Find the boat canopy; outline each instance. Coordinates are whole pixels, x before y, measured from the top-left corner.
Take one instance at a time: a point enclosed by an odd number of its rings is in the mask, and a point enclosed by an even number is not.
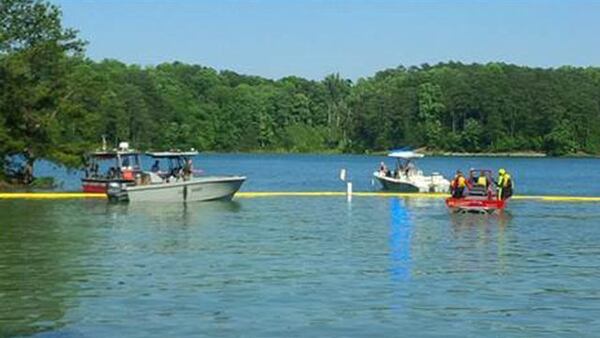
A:
[[[184,152],[172,151],[169,151],[165,152],[149,152],[145,154],[147,155],[154,158],[174,158],[187,157],[191,157],[195,156],[199,154],[197,151],[188,151]]]
[[[119,150],[104,150],[100,151],[97,151],[91,152],[87,154],[88,156],[97,158],[102,159],[107,159],[114,158],[118,156],[124,157],[125,156],[133,156],[138,155],[141,153],[140,152],[132,150],[127,150],[123,151]]]
[[[407,150],[401,149],[399,150],[394,150],[389,153],[388,152],[388,157],[390,157],[409,160],[412,159],[421,158],[425,156],[422,154],[417,153],[411,150]]]

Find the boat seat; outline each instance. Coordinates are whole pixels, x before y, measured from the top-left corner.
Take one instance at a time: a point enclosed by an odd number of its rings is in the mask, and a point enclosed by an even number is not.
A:
[[[469,191],[469,196],[487,196],[487,192],[485,187],[484,186],[476,185],[471,189]]]
[[[153,172],[149,172],[150,179],[150,183],[152,184],[163,183],[163,178],[157,173]]]
[[[468,195],[466,198],[469,200],[488,200],[488,197],[486,196],[469,195]]]

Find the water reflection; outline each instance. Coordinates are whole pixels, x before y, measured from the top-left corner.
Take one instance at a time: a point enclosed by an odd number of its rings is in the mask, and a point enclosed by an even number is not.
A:
[[[205,225],[228,223],[242,208],[238,202],[217,202],[178,204],[110,204],[103,201],[25,201],[3,202],[0,226],[0,337],[28,335],[46,331],[59,329],[68,323],[67,313],[78,304],[81,297],[96,297],[100,291],[106,289],[104,284],[96,285],[96,274],[105,275],[107,271],[117,271],[116,275],[123,276],[135,269],[135,264],[144,261],[147,267],[151,264],[144,259],[156,254],[170,254],[184,247],[199,246],[204,234],[200,231]],[[121,257],[136,257],[131,262]],[[114,253],[125,255],[120,257]]]
[[[84,255],[90,240],[87,218],[74,216],[73,205],[67,202],[57,203],[42,201],[5,202],[2,209],[2,221],[0,227],[0,336],[27,335],[63,326],[65,313],[76,301],[79,290],[72,285],[88,278],[86,268],[77,257]]]
[[[391,220],[390,225],[390,256],[392,261],[390,270],[394,281],[399,282],[408,281],[410,278],[410,271],[411,255],[410,246],[413,224],[411,218],[404,201],[393,197],[390,201]]]
[[[509,212],[504,212],[499,214],[484,215],[478,214],[461,214],[451,213],[450,218],[452,225],[452,233],[456,243],[456,247],[458,251],[456,257],[460,261],[465,265],[469,265],[481,267],[492,266],[496,266],[501,272],[505,271],[507,264],[506,246],[507,246],[506,234],[513,217]],[[461,251],[468,256],[460,255]],[[474,252],[479,253],[473,257]],[[488,263],[496,263],[491,265]]]
[[[511,214],[507,212],[496,214],[472,214],[450,213],[450,218],[452,223],[454,235],[459,236],[465,232],[469,233],[472,231],[476,231],[481,234],[489,234],[496,231],[503,232],[510,223],[512,216]]]
[[[240,203],[236,201],[210,201],[212,202],[190,203],[142,203],[106,203],[105,207],[105,211],[108,216],[114,219],[125,217],[141,217],[145,218],[149,221],[187,226],[208,221],[213,218],[221,215],[224,213],[235,213],[240,211],[242,207]]]

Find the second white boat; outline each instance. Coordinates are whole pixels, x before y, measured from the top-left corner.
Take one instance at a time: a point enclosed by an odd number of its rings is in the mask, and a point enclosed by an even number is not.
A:
[[[424,155],[408,150],[391,151],[387,156],[397,159],[395,170],[391,171],[384,166],[372,174],[379,181],[382,186],[383,190],[398,192],[430,192],[447,193],[449,190],[450,182],[438,173],[433,173],[428,176],[424,175],[422,171],[417,168],[414,163],[415,159],[424,157]]]

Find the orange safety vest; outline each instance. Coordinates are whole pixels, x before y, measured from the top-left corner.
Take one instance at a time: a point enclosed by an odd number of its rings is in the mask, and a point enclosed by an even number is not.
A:
[[[133,172],[131,169],[124,169],[122,172],[122,176],[124,180],[132,180],[134,179]]]

